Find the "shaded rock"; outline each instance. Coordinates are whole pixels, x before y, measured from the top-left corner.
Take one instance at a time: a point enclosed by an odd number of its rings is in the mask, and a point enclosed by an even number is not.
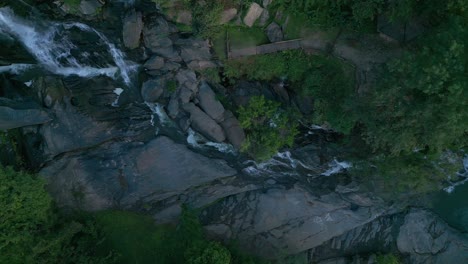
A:
[[[85,15],[93,15],[97,13],[98,11],[102,6],[102,4],[97,0],[82,0],[80,3],[79,8],[80,12]]]
[[[209,46],[208,42],[203,40],[189,39],[179,39],[176,43],[181,49],[180,55],[183,61],[192,69],[199,69],[211,67],[217,67],[211,60],[211,55]]]
[[[190,102],[192,99],[194,95],[194,92],[188,88],[184,86],[179,89],[179,91],[178,96],[182,105]]]
[[[220,123],[224,131],[229,142],[238,150],[241,148],[242,144],[245,140],[245,133],[239,122],[236,117],[235,117],[231,111],[225,111],[224,115],[224,119],[225,120]]]
[[[144,125],[149,125],[149,115],[146,122],[140,118],[138,122],[133,121],[127,122],[134,116],[141,117],[149,113],[149,109],[136,106],[129,104],[142,99],[139,89],[126,89],[119,92],[118,107],[111,107],[116,102],[117,96],[115,92],[116,88],[108,78],[98,77],[87,80],[79,78],[72,78],[66,79],[66,87],[60,86],[50,89],[56,84],[48,78],[44,78],[44,82],[34,82],[34,89],[40,89],[48,94],[44,94],[45,98],[50,97],[50,111],[53,119],[40,127],[38,132],[42,138],[42,153],[46,156],[41,159],[41,163],[49,158],[65,152],[97,145],[117,137],[130,136],[144,132]]]
[[[182,24],[187,25],[191,25],[192,23],[192,14],[190,10],[181,10],[183,11],[179,11],[177,15],[176,22]]]
[[[220,24],[225,24],[232,20],[237,14],[237,9],[235,8],[230,8],[226,10],[225,10],[221,13]]]
[[[180,64],[175,62],[170,61],[166,63],[164,67],[164,70],[171,71],[175,71],[179,69],[180,69],[181,65]]]
[[[281,82],[274,85],[273,84],[273,89],[274,91],[278,96],[281,102],[286,103],[284,104],[289,104],[290,102],[290,98],[288,92],[284,86],[284,84],[285,83]]]
[[[0,101],[0,130],[3,130],[15,128],[32,125],[42,124],[51,121],[51,117],[44,111],[38,108],[34,109],[23,109],[19,102],[15,104],[17,108],[12,108],[8,106],[3,106]]]
[[[262,5],[265,9],[266,8],[274,1],[272,0],[263,0]]]
[[[56,200],[59,206],[69,206],[92,211],[106,209],[117,206],[121,208],[129,207],[140,201],[154,202],[180,193],[189,188],[203,185],[217,179],[234,175],[236,171],[227,165],[225,161],[207,158],[191,151],[184,145],[178,144],[166,137],[159,137],[145,144],[119,142],[110,144],[106,147],[85,153],[79,156],[72,156],[64,157],[41,170],[40,174],[45,177],[48,183],[47,189]]]
[[[446,263],[465,263],[468,259],[468,238],[456,230],[451,228],[436,215],[427,211],[419,209],[413,209],[406,215],[404,223],[401,227],[397,240],[398,250],[404,254],[410,254],[410,263],[420,264],[427,263],[441,264]]]
[[[180,70],[176,75],[176,79],[180,86],[185,86],[190,89],[195,94],[198,90],[198,83],[197,78],[195,72],[191,70],[186,69],[184,70]]]
[[[153,52],[159,55],[172,61],[179,62],[181,61],[181,59],[179,55],[179,53],[173,46],[170,46],[166,47],[159,48]]]
[[[238,82],[235,86],[234,92],[232,95],[232,99],[237,106],[243,106],[247,105],[251,97],[256,96],[265,96],[265,98],[271,100],[275,100],[275,97],[268,87],[259,82],[251,82],[242,80]]]
[[[164,91],[164,81],[160,79],[151,79],[143,83],[142,87],[141,92],[142,97],[145,102],[154,102],[158,100],[163,93]]]
[[[126,15],[123,21],[123,32],[122,30],[124,44],[127,48],[132,49],[139,47],[141,32],[142,34],[143,25],[142,16],[141,12],[138,12],[132,9]]]
[[[326,260],[346,255],[353,255],[361,254],[366,255],[370,252],[380,252],[384,253],[397,251],[396,244],[396,239],[399,227],[403,222],[404,214],[393,214],[379,217],[371,222],[348,231],[342,235],[335,237],[319,246],[304,252],[311,257],[309,258],[315,262],[318,262],[325,259]],[[376,262],[363,262],[373,264]]]
[[[143,31],[143,35],[144,41],[145,46],[153,52],[158,52],[159,49],[165,48],[172,47],[172,41],[169,36],[173,31],[172,27],[161,17],[157,17],[159,18],[154,19],[144,27]]]
[[[207,82],[203,81],[200,85],[198,94],[199,104],[202,109],[206,113],[213,119],[218,122],[222,121],[224,118],[224,114],[225,110],[222,104],[216,99],[216,95],[208,84]]]
[[[254,3],[251,4],[247,13],[243,20],[244,24],[245,24],[249,27],[252,27],[257,20],[261,15],[264,9],[261,6],[254,2]]]
[[[167,108],[168,110],[168,114],[172,119],[176,118],[179,113],[179,104],[178,97],[174,94],[172,95]]]
[[[249,251],[268,258],[276,258],[283,254],[296,254],[308,249],[318,246],[336,236],[342,235],[347,231],[365,224],[373,220],[384,212],[384,207],[382,201],[378,199],[373,199],[373,207],[361,207],[351,210],[351,204],[341,199],[339,195],[333,193],[317,196],[297,185],[289,189],[271,188],[258,191],[253,191],[226,198],[204,210],[202,220],[207,226],[224,224],[228,225],[234,237],[242,241],[242,249]]]
[[[281,28],[277,23],[273,22],[266,28],[266,34],[270,42],[278,42],[283,40],[283,33]]]
[[[295,95],[294,97],[294,101],[301,112],[302,113],[306,115],[311,114],[313,111],[313,103],[314,101],[312,97],[310,96]]]
[[[262,27],[266,25],[270,17],[269,11],[266,9],[264,9],[259,19],[259,23],[258,21],[259,26],[263,26]]]
[[[197,70],[201,70],[209,68],[214,68],[219,66],[215,63],[211,61],[192,61],[187,65],[190,69]]]
[[[163,58],[159,56],[154,56],[145,62],[144,67],[145,69],[150,70],[158,70],[163,68],[164,66],[164,58]]]
[[[223,142],[226,138],[223,129],[211,118],[204,112],[199,108],[192,103],[185,104],[183,107],[186,112],[190,113],[191,125],[193,129],[200,133],[207,138],[214,141],[219,142]]]

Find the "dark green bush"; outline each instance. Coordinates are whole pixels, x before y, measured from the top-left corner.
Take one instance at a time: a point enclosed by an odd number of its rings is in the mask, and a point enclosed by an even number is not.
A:
[[[272,157],[282,147],[287,146],[291,147],[294,143],[294,139],[298,132],[297,127],[297,123],[293,114],[280,108],[280,103],[268,100],[261,96],[255,96],[250,99],[249,104],[245,107],[240,107],[238,111],[240,124],[246,130],[247,138],[240,150],[247,153],[257,160],[261,161]]]

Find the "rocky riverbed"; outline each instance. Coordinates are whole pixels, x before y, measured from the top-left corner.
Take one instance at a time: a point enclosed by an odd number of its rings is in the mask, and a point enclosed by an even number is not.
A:
[[[136,211],[151,215],[159,223],[175,222],[184,204],[201,209],[200,217],[207,232],[222,241],[237,240],[245,250],[263,257],[274,259],[290,255],[306,263],[375,263],[375,252],[400,252],[406,263],[465,263],[468,259],[468,239],[466,235],[450,227],[438,216],[425,208],[406,208],[398,203],[390,204],[366,189],[344,172],[347,167],[333,159],[341,154],[324,140],[329,132],[319,129],[310,131],[310,140],[263,163],[256,163],[237,153],[246,137],[234,113],[219,101],[218,94],[225,94],[239,107],[253,95],[262,94],[280,100],[286,98],[305,113],[311,109],[311,103],[295,94],[264,83],[244,81],[233,87],[224,87],[203,78],[198,72],[207,69],[217,69],[222,63],[215,59],[209,42],[191,35],[184,34],[148,0],[135,3],[112,1],[103,5],[100,1],[82,0],[79,11],[52,3],[20,8],[15,6],[0,8],[0,81],[0,129],[20,129],[22,145],[28,166],[37,170],[47,181],[49,190],[59,206],[94,211],[108,209],[120,209]],[[350,36],[342,35],[333,48],[335,54],[355,63],[361,76],[365,76],[383,58],[375,53],[394,48],[374,36],[353,37],[353,45],[347,45]],[[379,48],[368,54],[369,43],[375,43]],[[319,49],[328,45],[312,39]],[[371,79],[362,78],[362,87]],[[36,10],[21,14],[20,10]]]

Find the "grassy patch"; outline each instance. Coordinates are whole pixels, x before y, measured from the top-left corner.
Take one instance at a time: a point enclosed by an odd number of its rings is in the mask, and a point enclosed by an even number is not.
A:
[[[300,14],[289,15],[289,19],[285,29],[284,28],[284,33],[285,39],[294,39],[301,38],[309,32],[315,29],[317,29],[317,27],[313,25],[305,14],[299,13]]]
[[[226,33],[227,35],[226,29],[223,29],[218,32],[218,33],[214,35],[212,39],[213,49],[218,58],[223,60],[226,59],[227,52],[226,47]]]
[[[158,226],[154,224],[154,220],[150,217],[127,212],[115,211],[98,212],[96,218],[97,222],[102,226],[103,232],[106,238],[99,251],[105,253],[113,250],[120,255],[117,263],[154,263],[161,260],[161,256],[166,255],[162,251],[164,248],[164,237],[169,233],[174,231],[174,228],[167,226]]]
[[[227,27],[227,32],[229,35],[230,49],[238,49],[256,46],[264,44],[269,43],[269,41],[263,29],[256,27],[249,28],[247,27]]]

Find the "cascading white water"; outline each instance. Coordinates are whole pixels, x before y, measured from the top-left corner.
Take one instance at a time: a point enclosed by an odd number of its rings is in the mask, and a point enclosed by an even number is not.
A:
[[[92,77],[103,75],[116,78],[118,72],[128,86],[131,82],[130,77],[130,73],[134,68],[126,63],[124,54],[100,32],[82,23],[50,23],[38,21],[31,22],[16,16],[10,8],[0,8],[0,34],[6,33],[12,36],[21,42],[26,49],[34,56],[39,64],[47,70],[53,73],[66,76],[71,75],[77,75],[83,77]],[[92,63],[100,59],[88,59],[89,53],[81,52],[77,55],[78,47],[72,42],[67,34],[67,30],[76,28],[82,31],[93,33],[97,35],[102,42],[106,45],[107,49],[113,60],[113,65],[105,65],[108,67],[97,67]],[[24,69],[27,67],[17,67],[13,65],[10,68],[16,70]],[[8,68],[3,68],[4,71],[10,69]]]

